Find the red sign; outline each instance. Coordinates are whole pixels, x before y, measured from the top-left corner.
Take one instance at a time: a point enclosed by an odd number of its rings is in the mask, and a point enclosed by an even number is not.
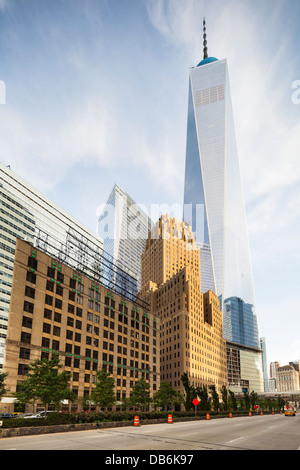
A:
[[[197,398],[195,398],[192,403],[193,403],[195,407],[200,403]]]

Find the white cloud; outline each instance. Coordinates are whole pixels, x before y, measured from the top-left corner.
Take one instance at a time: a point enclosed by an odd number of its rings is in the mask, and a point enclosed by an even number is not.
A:
[[[30,181],[34,170],[35,177],[34,184],[46,191],[55,185],[58,181],[62,179],[71,166],[86,159],[96,160],[100,165],[105,166],[106,161],[107,139],[108,128],[110,124],[105,108],[101,102],[96,101],[92,103],[86,103],[82,109],[78,109],[66,120],[59,117],[54,118],[45,115],[42,121],[40,115],[25,117],[20,111],[13,109],[8,105],[4,108],[0,118],[0,138],[2,143],[1,160],[8,164],[13,161],[12,169],[17,166],[19,172]]]

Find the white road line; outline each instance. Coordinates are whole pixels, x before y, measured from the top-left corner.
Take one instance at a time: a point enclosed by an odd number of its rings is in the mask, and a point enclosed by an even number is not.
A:
[[[228,442],[231,443],[237,441],[244,438],[244,436],[240,437],[230,441]]]

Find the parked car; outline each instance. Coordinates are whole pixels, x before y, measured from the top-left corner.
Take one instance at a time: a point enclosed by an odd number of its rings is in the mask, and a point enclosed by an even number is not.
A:
[[[11,413],[0,413],[0,419],[12,418],[16,417]]]
[[[56,412],[54,411],[50,411],[44,412],[46,411],[42,411],[36,414],[33,414],[25,416],[23,417],[26,418],[43,418],[50,414],[51,413]]]
[[[38,417],[43,418],[47,416],[51,413],[55,413],[55,411],[50,410],[46,412],[44,411],[40,411],[42,412],[37,413],[36,417]]]
[[[285,416],[295,416],[295,411],[293,410],[286,410],[285,412]]]
[[[35,415],[31,413],[25,413],[20,417],[25,418],[32,418],[36,416],[37,415]]]

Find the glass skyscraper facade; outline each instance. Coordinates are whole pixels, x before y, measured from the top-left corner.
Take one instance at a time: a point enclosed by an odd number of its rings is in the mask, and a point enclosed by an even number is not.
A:
[[[115,184],[98,220],[98,235],[103,239],[105,258],[116,266],[116,271],[115,275],[118,280],[118,286],[122,291],[122,288],[134,296],[140,290],[141,284],[141,255],[143,254],[149,230],[151,230],[153,223],[146,213],[129,195],[128,193],[117,184]]]
[[[201,271],[201,291],[213,290],[218,296],[223,314],[223,328],[225,340],[259,349],[259,340],[251,264],[244,202],[236,143],[227,61],[206,56],[196,67],[190,69],[185,176],[183,217],[185,222],[191,224],[196,241],[200,247]]]

